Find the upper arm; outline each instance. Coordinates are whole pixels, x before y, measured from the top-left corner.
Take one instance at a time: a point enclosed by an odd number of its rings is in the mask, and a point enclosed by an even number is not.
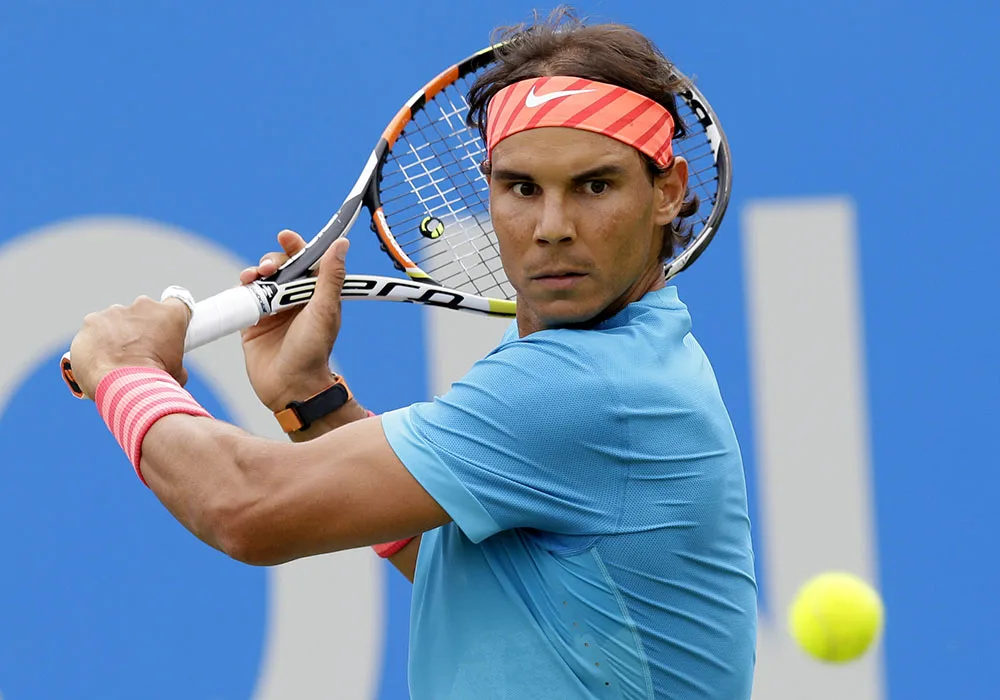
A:
[[[309,442],[299,444],[269,443],[255,458],[260,476],[258,494],[243,516],[247,528],[255,531],[252,536],[262,549],[259,558],[269,562],[279,562],[317,554],[397,540],[424,532],[447,523],[451,519],[404,466],[386,440],[379,416],[350,423]]]
[[[313,441],[293,445],[269,443],[269,455],[262,456],[268,478],[250,521],[273,529],[260,535],[264,542],[274,542],[277,561],[390,541],[428,531],[453,520],[473,542],[507,529],[532,528],[567,534],[607,533],[617,520],[627,474],[614,466],[624,437],[619,405],[606,378],[583,355],[560,343],[537,338],[531,342],[514,342],[480,362],[442,398],[345,425]]]
[[[388,558],[390,562],[406,579],[412,583],[414,579],[416,567],[422,535],[417,535],[400,550]]]

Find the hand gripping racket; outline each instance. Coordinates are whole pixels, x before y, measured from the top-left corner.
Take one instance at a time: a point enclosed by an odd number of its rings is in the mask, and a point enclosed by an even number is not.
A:
[[[312,297],[316,280],[310,274],[332,242],[348,233],[364,206],[370,215],[370,228],[403,277],[347,275],[342,298],[409,302],[506,317],[515,316],[515,292],[504,273],[488,209],[488,183],[479,168],[487,153],[478,132],[465,124],[468,111],[466,93],[478,74],[494,60],[494,46],[480,51],[440,73],[410,98],[386,127],[342,206],[312,240],[270,277],[221,292],[194,304],[186,337],[185,352],[256,324],[262,318],[305,303]],[[665,263],[665,275],[668,279],[692,264],[713,238],[727,207],[731,185],[730,153],[726,139],[710,106],[700,92],[693,88],[679,95],[678,109],[688,135],[674,142],[675,153],[689,161],[689,186],[702,202],[687,247]],[[62,375],[75,396],[83,395],[73,376],[69,352],[61,360]]]

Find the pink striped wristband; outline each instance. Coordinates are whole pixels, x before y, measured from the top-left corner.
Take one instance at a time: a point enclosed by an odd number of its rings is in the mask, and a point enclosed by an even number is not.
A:
[[[410,537],[405,539],[388,543],[372,545],[373,549],[380,558],[390,558],[407,546],[415,537]]]
[[[380,558],[388,558],[394,555],[400,551],[414,539],[414,537],[410,537],[402,540],[387,543],[372,545],[372,548]],[[367,414],[368,417],[374,417],[377,415],[368,409]]]
[[[147,432],[156,421],[167,415],[179,413],[208,417],[212,416],[165,370],[146,367],[126,367],[113,370],[100,381],[95,393],[95,403],[101,416],[130,460],[139,479],[145,484],[140,468],[142,442]]]

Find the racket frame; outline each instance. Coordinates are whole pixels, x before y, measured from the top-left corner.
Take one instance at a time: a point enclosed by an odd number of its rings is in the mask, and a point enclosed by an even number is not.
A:
[[[711,209],[702,229],[690,246],[676,256],[664,262],[664,278],[668,280],[687,268],[699,258],[716,234],[728,207],[732,188],[732,177],[731,154],[728,141],[714,112],[709,103],[696,87],[691,86],[677,95],[685,102],[704,130],[714,157],[717,181],[716,190]]]
[[[333,241],[349,233],[364,207],[370,211],[373,230],[396,267],[407,275],[407,279],[365,275],[347,275],[342,294],[343,298],[403,301],[502,317],[515,317],[517,303],[513,300],[489,298],[448,288],[438,284],[405,253],[393,236],[380,200],[379,185],[387,157],[406,126],[436,95],[462,78],[489,64],[493,59],[496,47],[491,46],[481,50],[441,72],[414,94],[396,114],[383,131],[354,185],[338,210],[306,245],[269,277],[219,293],[195,304],[185,343],[186,352],[253,325],[263,318],[306,303],[313,295],[316,279],[312,276],[323,254]],[[678,95],[687,104],[704,130],[710,144],[715,162],[717,184],[710,213],[691,245],[678,255],[664,262],[665,279],[671,278],[691,265],[702,254],[716,234],[728,206],[732,179],[729,146],[715,113],[699,90],[693,86]],[[66,352],[60,364],[63,377],[72,392],[79,397],[84,396],[73,376],[70,358]]]

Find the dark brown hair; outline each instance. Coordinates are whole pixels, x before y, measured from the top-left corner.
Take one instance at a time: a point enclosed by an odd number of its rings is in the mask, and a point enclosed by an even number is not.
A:
[[[495,63],[477,77],[469,91],[469,127],[478,128],[484,141],[486,137],[487,106],[493,96],[508,85],[530,78],[556,75],[578,77],[619,86],[648,97],[665,107],[670,113],[675,125],[674,139],[685,136],[683,120],[678,117],[675,95],[686,88],[689,82],[646,36],[627,26],[619,24],[584,24],[569,7],[561,6],[543,19],[535,14],[533,23],[500,28],[494,32],[493,44],[498,45]],[[662,259],[671,258],[676,249],[685,247],[690,238],[690,226],[684,220],[695,214],[699,206],[698,198],[688,190],[677,218],[665,227]],[[641,154],[651,179],[666,172],[645,154]]]

